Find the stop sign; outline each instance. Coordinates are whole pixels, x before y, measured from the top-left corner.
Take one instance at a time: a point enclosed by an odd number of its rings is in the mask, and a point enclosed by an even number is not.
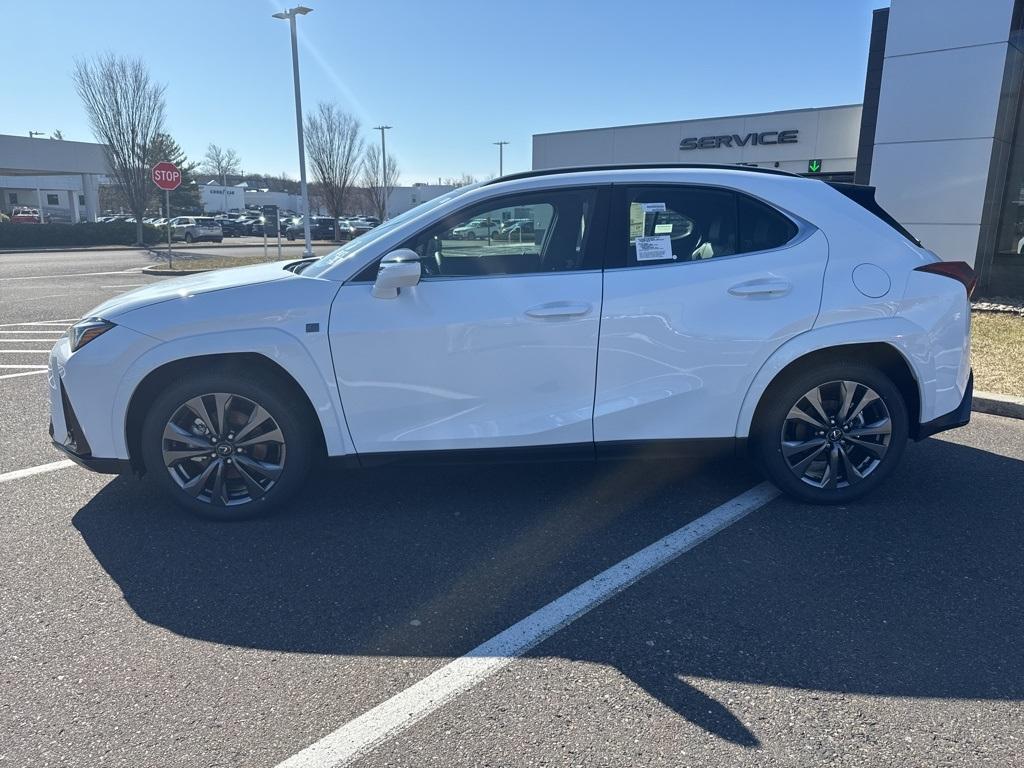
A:
[[[152,180],[160,189],[168,191],[176,189],[181,183],[181,174],[178,168],[174,164],[165,161],[155,165],[152,170]]]

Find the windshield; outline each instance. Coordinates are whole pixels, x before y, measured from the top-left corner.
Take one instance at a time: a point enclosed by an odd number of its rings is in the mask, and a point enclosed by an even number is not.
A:
[[[303,271],[304,276],[319,276],[332,267],[350,258],[367,246],[411,220],[423,215],[474,188],[479,185],[471,185],[458,188],[438,197],[414,207],[404,213],[392,218],[350,241],[339,248],[323,256]]]

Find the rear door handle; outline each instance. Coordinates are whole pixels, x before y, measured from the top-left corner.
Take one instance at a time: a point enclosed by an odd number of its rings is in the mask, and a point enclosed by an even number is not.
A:
[[[553,318],[579,316],[589,313],[592,308],[591,303],[578,303],[563,301],[540,304],[525,311],[526,316],[537,318]]]
[[[734,285],[727,290],[731,295],[749,297],[780,297],[789,293],[792,289],[792,285],[789,281],[774,279],[759,279],[745,282]]]

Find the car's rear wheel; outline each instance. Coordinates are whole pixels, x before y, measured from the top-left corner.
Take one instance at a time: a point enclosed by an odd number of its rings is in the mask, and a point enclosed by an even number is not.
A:
[[[277,380],[254,371],[240,373],[212,372],[174,380],[160,393],[149,410],[142,426],[141,443],[146,469],[179,505],[201,516],[221,520],[243,519],[266,513],[294,495],[307,476],[313,456],[312,430],[301,410],[295,407],[294,398]]]
[[[191,233],[186,233],[185,238],[184,238],[186,243],[191,244],[193,241],[193,237]]]
[[[782,491],[803,501],[825,504],[844,503],[860,497],[877,487],[895,469],[908,438],[908,417],[903,397],[893,382],[882,371],[870,366],[851,363],[825,365],[800,373],[766,394],[770,399],[761,411],[754,429],[754,449],[767,475]]]

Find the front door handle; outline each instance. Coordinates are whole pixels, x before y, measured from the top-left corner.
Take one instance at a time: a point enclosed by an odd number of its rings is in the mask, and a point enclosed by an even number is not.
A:
[[[731,295],[745,297],[780,297],[789,293],[792,289],[792,284],[788,281],[776,279],[760,279],[745,282],[734,285],[727,290]]]
[[[553,318],[579,316],[584,315],[590,312],[592,308],[591,303],[579,303],[562,301],[537,305],[526,310],[525,314],[530,317],[537,318]]]

